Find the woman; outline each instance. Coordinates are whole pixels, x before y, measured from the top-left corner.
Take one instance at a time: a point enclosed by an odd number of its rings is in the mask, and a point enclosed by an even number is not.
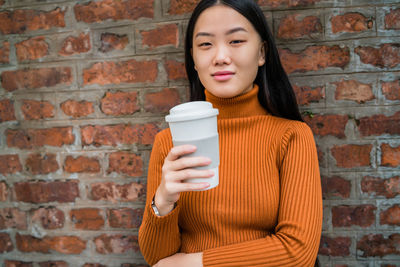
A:
[[[263,14],[259,7],[251,0],[202,0],[196,7],[189,22],[185,45],[186,67],[191,89],[191,100],[207,100],[219,109],[218,126],[220,141],[220,181],[218,187],[205,191],[195,191],[209,187],[207,183],[191,183],[182,181],[195,177],[212,177],[212,173],[207,170],[196,170],[192,167],[210,165],[210,159],[199,157],[181,157],[195,151],[195,147],[188,145],[173,147],[169,129],[163,130],[156,136],[149,164],[147,198],[143,221],[139,231],[139,243],[142,253],[149,265],[161,266],[313,266],[318,252],[322,221],[322,199],[317,155],[312,133],[302,121],[291,85],[281,65],[277,51]]]

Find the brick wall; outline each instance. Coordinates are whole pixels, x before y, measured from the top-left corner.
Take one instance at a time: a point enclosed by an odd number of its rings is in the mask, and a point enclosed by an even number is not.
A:
[[[188,99],[187,84],[183,67],[183,33],[195,0],[99,0],[95,1],[51,0],[0,0],[0,266],[145,266],[137,244],[137,233],[143,210],[148,162],[154,135],[165,126],[164,117],[170,107]],[[313,0],[259,0],[279,45],[281,58],[294,86],[306,120],[315,133],[321,165],[324,205],[324,225],[319,256],[324,266],[400,266],[400,137],[400,2],[396,0],[357,0],[349,1]]]

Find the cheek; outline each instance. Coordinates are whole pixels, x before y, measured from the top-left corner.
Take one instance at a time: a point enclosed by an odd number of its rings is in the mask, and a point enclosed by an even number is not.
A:
[[[241,54],[244,55],[248,55],[246,56],[241,56],[238,60],[239,64],[241,65],[242,71],[248,75],[251,75],[258,71],[258,65],[259,59],[258,54],[254,54],[254,53],[250,55],[245,53]]]
[[[198,73],[198,75],[202,75],[208,69],[207,58],[204,56],[199,56],[195,57],[194,55],[193,59],[195,66],[195,68]]]

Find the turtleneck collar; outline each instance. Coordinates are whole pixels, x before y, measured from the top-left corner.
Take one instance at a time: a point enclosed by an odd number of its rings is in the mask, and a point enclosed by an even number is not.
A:
[[[258,92],[259,88],[258,85],[254,85],[253,89],[252,89],[244,94],[230,98],[221,98],[213,95],[207,90],[205,90],[206,100],[207,101],[212,103],[213,107],[218,109],[219,113],[218,118],[221,119],[234,118],[255,116],[260,115],[266,115],[267,113],[265,109],[260,105],[258,98]]]

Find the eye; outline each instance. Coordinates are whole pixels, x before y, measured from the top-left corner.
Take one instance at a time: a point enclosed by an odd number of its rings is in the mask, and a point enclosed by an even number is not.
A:
[[[211,43],[209,42],[203,42],[198,45],[200,47],[204,47],[205,48],[211,46]]]
[[[234,40],[230,41],[230,43],[231,44],[235,45],[240,44],[245,42],[245,40]]]

